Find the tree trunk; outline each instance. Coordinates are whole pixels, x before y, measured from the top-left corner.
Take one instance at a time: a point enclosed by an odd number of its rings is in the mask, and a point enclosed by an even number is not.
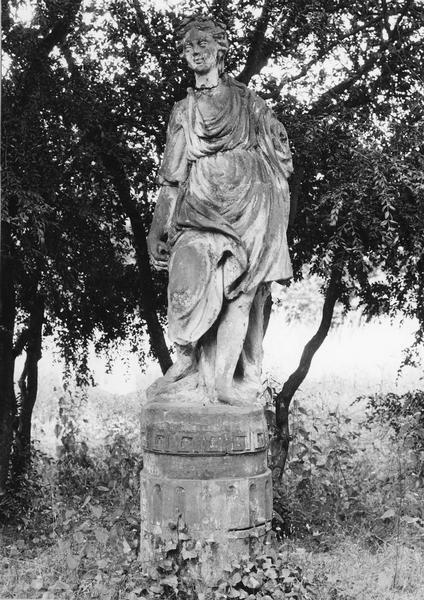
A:
[[[142,315],[146,322],[150,340],[150,344],[152,352],[159,362],[162,372],[165,373],[171,366],[172,362],[161,325],[157,316],[156,303],[156,293],[153,282],[147,246],[146,233],[142,217],[132,196],[128,179],[121,161],[112,152],[102,151],[101,156],[103,164],[111,176],[120,200],[121,205],[130,221],[133,234],[138,268],[143,285],[141,300]]]
[[[341,287],[342,267],[338,265],[333,267],[329,283],[325,295],[321,321],[318,329],[314,336],[309,340],[305,346],[298,366],[285,382],[281,391],[275,398],[276,410],[277,442],[274,446],[273,453],[273,470],[278,479],[281,479],[284,469],[288,452],[290,439],[289,422],[289,409],[293,396],[308,374],[313,357],[324,341],[327,335],[331,325],[335,305],[340,295]]]
[[[15,475],[20,475],[27,469],[30,464],[31,454],[31,425],[33,409],[37,398],[38,386],[38,362],[41,358],[42,336],[42,328],[44,320],[44,301],[40,294],[37,293],[30,311],[28,329],[28,339],[26,349],[26,358],[23,370],[19,380],[20,398],[18,413],[18,426],[15,437],[15,443],[13,459],[13,470]]]
[[[251,78],[259,73],[266,64],[269,57],[269,52],[266,46],[266,32],[270,19],[270,4],[269,0],[265,0],[261,13],[256,23],[255,31],[253,31],[245,64],[243,70],[237,75],[236,79],[246,85],[250,82]]]
[[[13,339],[16,313],[15,298],[15,285],[13,273],[13,262],[11,249],[12,245],[9,223],[3,220],[1,226],[0,312],[0,495],[5,494],[5,486],[9,474],[10,456],[13,437],[13,428],[16,411],[16,403],[14,391],[14,368],[15,360],[13,350]]]

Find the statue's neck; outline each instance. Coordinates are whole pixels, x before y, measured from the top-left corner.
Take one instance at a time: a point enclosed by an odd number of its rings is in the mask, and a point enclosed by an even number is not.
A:
[[[195,82],[196,88],[212,88],[217,86],[219,82],[219,77],[218,68],[216,67],[205,74],[201,74],[195,73]]]

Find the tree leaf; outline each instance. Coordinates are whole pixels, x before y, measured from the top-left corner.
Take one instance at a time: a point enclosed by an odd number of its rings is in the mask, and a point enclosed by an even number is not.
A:
[[[96,518],[100,518],[102,514],[103,510],[102,506],[98,505],[94,505],[90,504],[90,509],[92,513]]]
[[[77,569],[80,563],[80,558],[76,555],[69,553],[66,557],[66,562],[68,567],[71,571]]]
[[[387,510],[380,516],[380,519],[384,520],[385,519],[390,519],[395,517],[396,515],[395,509],[391,508]]]

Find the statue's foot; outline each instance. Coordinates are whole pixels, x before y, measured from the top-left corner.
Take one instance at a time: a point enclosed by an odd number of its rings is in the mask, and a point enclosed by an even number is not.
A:
[[[183,356],[178,359],[168,370],[164,376],[162,381],[169,382],[174,382],[178,381],[191,374],[195,372],[196,368],[195,358],[190,356]]]
[[[241,406],[245,404],[235,388],[231,385],[217,385],[216,388],[218,401],[222,403],[227,404],[233,406]]]

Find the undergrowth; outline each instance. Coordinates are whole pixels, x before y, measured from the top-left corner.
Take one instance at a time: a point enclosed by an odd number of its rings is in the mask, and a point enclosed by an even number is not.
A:
[[[0,597],[81,599],[132,600],[139,598],[199,599],[222,600],[227,598],[270,599],[282,599],[288,597],[299,600],[308,600],[314,598],[312,584],[303,576],[301,567],[292,564],[274,549],[253,557],[241,557],[239,562],[229,565],[222,580],[211,590],[200,594],[189,575],[196,560],[196,554],[192,552],[181,553],[178,562],[171,553],[155,568],[142,572],[138,561],[139,545],[139,490],[138,477],[141,467],[139,456],[119,433],[105,447],[103,453],[89,455],[76,446],[73,453],[66,453],[56,462],[39,452],[35,452],[31,473],[22,480],[19,495],[14,488],[10,495],[2,501],[2,551]]]
[[[275,484],[273,527],[278,540],[267,552],[229,566],[226,575],[216,588],[203,595],[205,599],[246,598],[253,600],[313,599],[322,600],[389,600],[420,600],[424,595],[424,576],[419,568],[424,556],[424,493],[419,469],[422,449],[416,429],[420,405],[401,401],[399,411],[393,409],[393,397],[369,400],[363,399],[347,410],[330,410],[313,399],[294,402],[291,415],[291,440],[290,454],[282,484]],[[187,569],[195,558],[190,552],[183,561],[177,562],[169,555],[156,570],[142,572],[138,561],[139,543],[139,472],[142,466],[138,444],[138,422],[118,410],[115,416],[108,414],[105,428],[108,432],[101,446],[92,447],[79,431],[77,415],[57,428],[59,442],[63,436],[62,450],[55,460],[35,448],[32,470],[1,504],[1,557],[0,598],[17,598],[131,600],[142,598],[202,598],[187,575]]]

